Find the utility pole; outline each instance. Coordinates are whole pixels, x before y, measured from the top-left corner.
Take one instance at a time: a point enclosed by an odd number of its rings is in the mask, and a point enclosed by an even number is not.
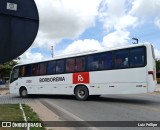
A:
[[[51,55],[53,59],[53,46],[51,46]]]

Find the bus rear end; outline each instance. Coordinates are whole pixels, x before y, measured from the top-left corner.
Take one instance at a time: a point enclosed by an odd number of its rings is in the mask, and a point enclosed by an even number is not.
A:
[[[147,65],[148,77],[147,75],[148,79],[148,92],[152,92],[155,91],[156,87],[157,87],[156,72],[156,63],[154,50],[153,46],[149,44],[148,46],[147,44]]]

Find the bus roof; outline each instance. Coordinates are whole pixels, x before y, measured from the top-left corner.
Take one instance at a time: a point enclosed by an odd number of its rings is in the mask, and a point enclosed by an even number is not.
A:
[[[53,60],[63,59],[64,57],[64,59],[67,58],[71,58],[77,56],[81,56],[91,54],[99,53],[108,51],[112,51],[122,49],[133,47],[144,46],[152,45],[149,43],[142,43],[140,44],[131,44],[123,46],[117,47],[107,49],[99,50],[101,51],[97,50],[87,51],[75,53],[69,54],[58,55],[53,58],[41,61],[33,62],[19,64],[15,65],[15,67],[18,66],[30,64],[39,63],[45,62]]]

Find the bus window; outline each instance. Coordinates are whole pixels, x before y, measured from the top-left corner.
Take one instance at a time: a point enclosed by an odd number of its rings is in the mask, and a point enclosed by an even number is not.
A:
[[[26,70],[25,66],[21,66],[20,76],[23,77],[26,75]]]
[[[144,48],[134,48],[130,50],[130,67],[133,67],[144,66],[145,62],[143,61],[145,60],[144,53]]]
[[[40,75],[45,75],[46,73],[46,63],[40,63],[39,68],[40,66]]]
[[[115,51],[115,53],[114,57],[115,55],[114,60],[114,67],[117,68],[125,68],[129,67],[129,59],[128,58],[129,50],[125,49],[127,50],[123,50]]]
[[[48,75],[55,74],[55,61],[50,61],[49,63],[48,61],[47,72]]]
[[[19,67],[17,67],[13,69],[12,73],[11,82],[12,82],[18,79],[19,73]]]
[[[108,69],[112,69],[112,53],[111,52],[109,53],[104,53],[100,54],[99,61],[99,69],[101,70]]]
[[[85,57],[79,57],[77,58],[76,59],[76,70],[77,72],[84,71],[85,71]]]
[[[98,70],[99,59],[99,55],[97,54],[92,55],[88,56],[88,61],[87,59],[88,64],[87,62],[88,69],[89,71]]]
[[[25,72],[26,70],[25,75],[26,76],[31,76],[31,65],[26,65],[25,68]]]
[[[32,69],[32,74],[33,76],[37,76],[39,73],[39,64],[33,64]]]
[[[75,66],[75,59],[73,58],[69,59],[67,59],[66,62],[66,72],[74,72]]]
[[[58,60],[60,61],[56,61],[56,73],[64,73],[64,60]]]

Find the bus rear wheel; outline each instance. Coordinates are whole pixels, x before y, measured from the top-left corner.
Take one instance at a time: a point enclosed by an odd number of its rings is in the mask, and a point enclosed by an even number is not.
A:
[[[75,95],[78,100],[83,101],[87,100],[89,96],[89,92],[87,88],[85,86],[81,85],[82,86],[77,86],[77,88],[75,90]]]
[[[21,98],[25,98],[28,97],[28,93],[26,88],[21,88],[19,92]]]

